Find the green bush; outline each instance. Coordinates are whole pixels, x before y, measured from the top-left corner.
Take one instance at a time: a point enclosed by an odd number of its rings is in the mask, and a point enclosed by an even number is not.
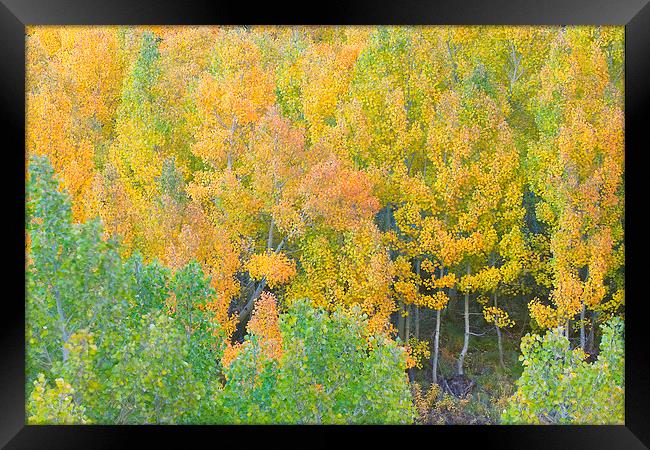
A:
[[[569,342],[558,330],[548,331],[544,337],[536,335],[527,335],[522,338],[520,359],[525,367],[521,377],[517,382],[517,391],[510,400],[502,415],[502,422],[509,424],[624,424],[624,322],[619,318],[614,318],[602,327],[603,332],[598,359],[593,363],[586,363],[586,354],[579,349],[571,349]]]
[[[29,424],[85,424],[89,422],[84,413],[84,408],[75,403],[73,396],[75,392],[71,385],[61,378],[56,378],[54,386],[49,386],[43,374],[39,374],[38,378],[33,382],[34,388],[29,396],[28,407],[28,416],[27,420]]]
[[[222,394],[218,399],[219,415],[216,420],[221,422],[252,423],[329,424],[360,423],[413,423],[414,413],[406,372],[406,353],[394,341],[384,336],[365,336],[366,317],[356,310],[349,312],[336,311],[331,313],[315,308],[305,301],[294,302],[287,313],[280,315],[280,329],[283,345],[282,355],[278,360],[262,357],[259,338],[253,334],[247,337],[249,343],[226,370],[227,381]]]
[[[100,222],[73,223],[68,194],[62,191],[47,158],[33,157],[30,162],[27,188],[26,221],[30,247],[27,268],[27,374],[26,392],[29,421],[36,423],[183,423],[198,421],[212,409],[205,405],[219,373],[220,348],[214,344],[221,341],[218,328],[201,306],[215,294],[198,264],[190,263],[173,274],[155,261],[146,264],[138,253],[128,258],[120,257],[118,242],[103,239]],[[176,303],[174,311],[168,311],[166,303],[173,293]],[[57,380],[51,387],[47,380]]]

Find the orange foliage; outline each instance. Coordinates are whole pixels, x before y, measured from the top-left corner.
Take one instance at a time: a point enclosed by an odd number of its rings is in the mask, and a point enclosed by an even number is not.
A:
[[[255,336],[259,343],[259,347],[266,358],[279,359],[282,355],[282,339],[279,328],[279,319],[277,307],[277,301],[274,295],[265,291],[256,302],[252,316],[247,326],[248,332]],[[228,367],[246,345],[251,345],[247,342],[242,343],[237,343],[233,345],[228,343],[224,352],[221,362],[224,367]]]
[[[247,264],[247,268],[252,278],[258,280],[264,278],[267,284],[272,288],[288,282],[296,273],[295,261],[289,259],[282,253],[274,253],[268,252],[261,254],[254,254]]]
[[[344,166],[338,159],[331,159],[313,167],[307,175],[306,179],[301,188],[304,198],[304,211],[309,217],[323,221],[336,230],[343,230],[355,227],[360,220],[370,220],[380,207],[378,199],[372,195],[372,185],[370,179],[362,172],[353,170]]]

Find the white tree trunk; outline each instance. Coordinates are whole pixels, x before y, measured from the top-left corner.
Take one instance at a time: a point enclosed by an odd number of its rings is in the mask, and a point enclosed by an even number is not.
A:
[[[464,323],[465,327],[464,334],[464,342],[463,347],[459,356],[457,364],[457,375],[464,375],[463,364],[464,366],[464,360],[468,350],[470,332],[469,325],[469,292],[466,292],[464,298]],[[471,268],[469,262],[467,265],[467,273],[469,276]]]
[[[433,383],[437,383],[438,381],[437,372],[438,374],[438,367],[439,345],[439,340],[441,317],[441,311],[440,309],[436,311],[436,325],[434,335],[434,349],[432,365]]]
[[[499,354],[499,362],[503,370],[504,369],[505,370],[504,358],[503,355],[502,336],[500,328],[498,327],[496,323],[495,322],[495,326],[497,337],[498,346]],[[494,307],[498,307],[497,297],[497,293],[495,288],[494,295]]]

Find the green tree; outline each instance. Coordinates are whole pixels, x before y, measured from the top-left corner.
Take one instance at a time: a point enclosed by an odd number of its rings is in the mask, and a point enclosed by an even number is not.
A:
[[[220,421],[240,423],[342,424],[347,423],[412,423],[414,417],[406,373],[406,352],[385,335],[367,335],[367,317],[359,312],[358,308],[348,311],[337,310],[332,313],[313,307],[308,301],[296,301],[285,314],[280,315],[280,330],[282,337],[282,356],[278,359],[265,357],[261,349],[259,336],[252,334],[247,337],[248,343],[226,371],[227,381],[219,401],[222,414]]]
[[[27,285],[27,387],[30,400],[28,411],[35,421],[83,422],[88,419],[96,423],[174,423],[198,420],[205,409],[199,402],[207,398],[206,391],[217,377],[221,337],[220,330],[205,307],[213,294],[210,283],[196,263],[191,263],[173,273],[156,262],[145,264],[138,253],[124,259],[119,254],[120,247],[115,240],[104,240],[100,223],[96,220],[73,225],[69,196],[61,190],[47,157],[34,157],[30,160],[26,207],[28,240]],[[48,386],[46,380],[61,379],[54,387]]]
[[[518,389],[508,404],[502,415],[502,422],[510,424],[624,424],[624,322],[619,318],[614,318],[602,326],[602,337],[598,359],[593,363],[585,362],[586,354],[580,349],[571,349],[568,339],[557,329],[549,331],[543,336],[527,334],[522,340],[520,359],[525,369],[517,383]]]

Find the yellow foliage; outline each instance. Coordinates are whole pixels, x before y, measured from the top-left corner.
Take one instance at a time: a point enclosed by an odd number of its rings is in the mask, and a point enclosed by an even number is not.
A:
[[[139,250],[147,261],[159,259],[173,271],[196,259],[217,293],[206,306],[229,338],[236,329],[232,306],[248,300],[250,280],[264,280],[272,290],[281,287],[286,303],[303,297],[324,308],[361,306],[373,330],[391,333],[390,316],[400,302],[441,311],[449,301],[445,288],[476,294],[486,320],[501,328],[514,325],[506,310],[489,306],[484,294],[498,290],[507,294],[528,288],[527,275],[551,292],[548,302],[530,301],[529,313],[543,327],[552,327],[574,317],[584,306],[605,316],[619,313],[625,301],[621,281],[625,259],[623,215],[624,199],[623,30],[619,27],[323,27],[28,27],[26,31],[26,153],[47,155],[71,198],[75,222],[100,216],[107,236],[119,236],[125,256]],[[237,355],[237,345],[226,348],[225,365]],[[165,179],[164,168],[173,161],[173,181]],[[265,293],[257,316],[259,322],[268,299]],[[534,221],[541,230],[527,229]]]
[[[436,310],[440,310],[444,308],[447,304],[449,300],[448,296],[442,291],[438,291],[432,295],[421,295],[420,300],[419,306],[424,306]]]
[[[515,322],[510,318],[508,313],[500,308],[493,306],[488,306],[483,308],[483,315],[487,323],[494,323],[496,327],[503,328],[510,328],[514,326]]]
[[[414,338],[410,338],[406,346],[407,352],[407,368],[415,367],[421,370],[423,362],[428,360],[431,355],[428,341],[421,341]]]
[[[541,327],[548,328],[554,328],[558,326],[560,322],[559,322],[556,311],[552,307],[543,304],[536,298],[529,302],[528,307],[531,316]]]
[[[256,280],[265,279],[267,284],[272,288],[286,283],[296,275],[296,268],[295,261],[288,258],[282,253],[265,252],[265,253],[252,255],[246,266],[252,278]]]

